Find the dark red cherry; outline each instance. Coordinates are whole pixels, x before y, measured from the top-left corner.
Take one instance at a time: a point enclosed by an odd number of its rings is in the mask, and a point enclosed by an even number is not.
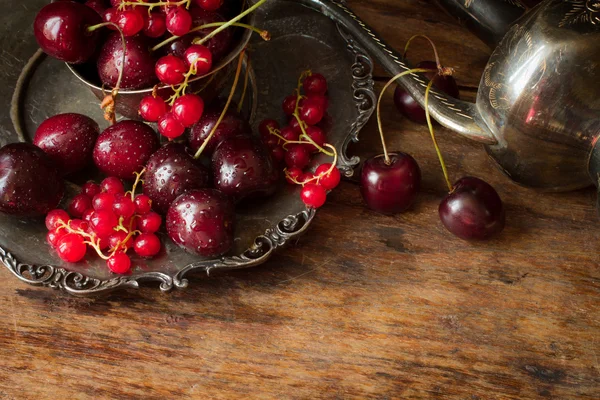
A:
[[[102,16],[104,12],[107,8],[105,3],[104,0],[89,0],[84,3],[84,4],[89,7],[96,11],[98,14]]]
[[[363,164],[360,183],[362,197],[369,208],[378,212],[386,214],[398,213],[407,210],[413,203],[419,190],[421,179],[421,171],[415,159],[406,153],[396,152],[389,154],[390,164],[386,164],[384,156],[380,155],[367,159]]]
[[[453,191],[444,198],[439,207],[439,214],[443,224],[449,231],[460,238],[467,240],[483,240],[488,239],[502,231],[505,225],[505,213],[502,201],[493,187],[481,179],[473,177],[463,177],[455,183]]]
[[[233,203],[227,196],[218,190],[210,189],[194,190],[182,195],[175,200],[168,210],[166,226],[169,237],[178,245],[188,251],[206,257],[215,257],[226,253],[233,246],[234,232],[235,212]]]
[[[394,101],[397,108],[401,113],[414,122],[425,124],[426,122],[426,115],[423,109],[406,90],[398,86],[395,91],[394,97]],[[423,73],[429,79],[435,78],[433,87],[455,98],[459,98],[459,90],[455,80],[452,76],[436,76],[437,72],[437,64],[432,61],[424,61],[417,64],[417,68],[422,68],[435,70],[435,72]]]
[[[101,133],[96,143],[94,150],[94,161],[97,167],[105,174],[123,179],[132,179],[135,177],[134,172],[140,172],[152,154],[158,147],[158,142],[155,132],[147,125],[138,121],[124,120],[111,126]]]
[[[209,182],[209,172],[199,161],[194,159],[187,153],[184,145],[171,142],[161,148],[151,156],[146,165],[146,171],[144,179],[144,194],[148,196],[152,199],[152,206],[157,212],[165,213],[172,202],[180,195],[191,190],[205,188]]]
[[[121,84],[121,89],[139,89],[152,87],[157,82],[157,78],[154,72],[154,68],[156,60],[150,51],[147,42],[141,35],[125,38],[127,50],[125,60],[125,67]],[[103,84],[113,88],[116,85],[122,64],[123,51],[122,40],[118,32],[111,33],[102,47],[97,63],[98,73]]]
[[[99,134],[99,126],[95,121],[88,117],[80,114],[72,113],[60,114],[47,119],[37,128],[33,141],[34,144],[42,149],[54,163],[62,175],[66,175],[84,168],[92,162],[93,149]]]
[[[278,178],[278,172],[267,150],[260,142],[249,136],[239,136],[226,139],[220,143],[213,154],[212,161],[212,166],[214,177],[214,187],[239,201],[243,198],[272,195],[275,191]]]
[[[88,27],[100,24],[102,20],[99,14],[86,5],[73,2],[62,1],[45,5],[38,13],[34,22],[34,34],[39,46],[44,52],[52,57],[69,63],[78,64],[88,61],[97,49],[100,37],[98,31],[89,32]]]
[[[153,38],[158,38],[164,35],[166,31],[166,23],[165,14],[158,12],[152,12],[146,20],[143,32],[147,36]]]
[[[27,143],[12,143],[0,148],[0,212],[22,216],[42,216],[56,208],[63,196],[64,190],[64,184],[56,168],[43,151],[35,145]]]
[[[251,135],[251,128],[248,122],[243,118],[234,110],[230,107],[204,150],[204,154],[210,156],[219,143],[227,138],[242,135]],[[216,124],[222,112],[222,107],[210,106],[204,113],[199,122],[193,125],[190,131],[189,140],[190,147],[195,151],[199,149]]]

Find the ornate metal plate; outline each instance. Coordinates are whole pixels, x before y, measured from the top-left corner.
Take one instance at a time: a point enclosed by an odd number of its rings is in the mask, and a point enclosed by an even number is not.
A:
[[[315,215],[315,211],[306,209],[300,201],[298,189],[283,185],[273,197],[241,207],[238,211],[235,244],[229,255],[218,259],[205,259],[185,252],[177,247],[164,235],[165,252],[153,260],[134,259],[134,269],[129,276],[117,276],[110,273],[102,260],[88,256],[85,262],[74,264],[63,264],[45,243],[46,231],[42,220],[20,219],[0,214],[0,260],[19,280],[34,285],[61,289],[73,295],[92,295],[122,288],[137,288],[142,281],[157,281],[162,291],[188,286],[186,274],[192,271],[206,271],[246,268],[263,263],[277,250],[306,231]],[[271,1],[257,13],[257,24],[271,32],[273,38],[269,43],[254,39],[251,48],[251,62],[255,72],[254,97],[257,101],[253,126],[267,116],[281,118],[280,103],[284,96],[293,92],[298,75],[308,67],[328,76],[330,105],[328,140],[340,150],[339,166],[346,176],[351,176],[359,159],[346,157],[346,147],[351,140],[358,141],[358,133],[373,112],[375,101],[372,77],[372,62],[347,34],[341,31],[326,17],[293,3],[282,1]],[[0,58],[1,100],[6,111],[10,108],[9,102],[15,87],[22,87],[12,107],[22,116],[22,140],[30,140],[37,126],[47,117],[63,112],[77,112],[89,115],[105,126],[96,98],[62,63],[46,58],[37,63],[27,82],[17,82],[20,72],[37,48],[30,28],[36,12],[45,2],[34,0],[26,8],[16,3],[0,17],[0,40],[4,54]],[[7,112],[0,116],[0,144],[21,140]],[[70,190],[78,190],[74,183]]]

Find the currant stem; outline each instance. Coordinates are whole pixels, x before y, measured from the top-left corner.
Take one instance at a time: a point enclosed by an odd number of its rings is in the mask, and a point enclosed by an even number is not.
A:
[[[135,174],[136,178],[132,187],[131,191],[125,194],[130,193],[131,195],[132,202],[135,198],[135,192],[138,184],[140,183],[144,183],[144,182],[141,178],[146,171],[145,167],[139,173],[134,171],[134,176]]]
[[[449,178],[446,166],[435,136],[433,126],[431,120],[428,106],[429,96],[430,90],[433,84],[433,78],[429,83],[426,89],[425,96],[425,108],[426,118],[431,137],[438,157],[443,171],[444,177],[448,186],[449,192],[453,192],[453,186]]]
[[[183,5],[185,5],[188,9],[192,0],[183,0],[176,2],[164,1],[160,1],[155,3],[143,2],[127,1],[121,2],[118,8],[119,10],[123,10],[126,6],[141,6],[148,7],[148,11],[151,11],[153,8],[161,6],[172,7],[177,7]]]
[[[245,58],[246,62],[246,67],[244,81],[243,90],[239,102],[237,110],[238,113],[241,113],[243,106],[243,102],[244,102],[247,91],[248,83],[249,79],[250,63],[250,59],[248,55],[247,54]]]
[[[436,72],[435,70],[419,68],[415,68],[403,72],[396,75],[387,82],[381,91],[377,103],[376,114],[377,118],[377,122],[383,149],[384,154],[384,158],[386,165],[389,165],[391,161],[390,160],[383,132],[382,124],[381,119],[380,107],[383,96],[388,87],[398,79],[403,76],[413,73]]]
[[[227,101],[221,114],[219,118],[209,134],[200,147],[194,156],[194,159],[198,159],[211,139],[224,118],[229,107],[231,103],[233,97],[235,93],[241,72],[244,57],[245,53],[245,48],[240,54],[233,84],[229,95]]]

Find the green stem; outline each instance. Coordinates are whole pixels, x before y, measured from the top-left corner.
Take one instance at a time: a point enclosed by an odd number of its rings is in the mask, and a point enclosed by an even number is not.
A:
[[[244,102],[247,91],[248,84],[249,78],[250,64],[250,60],[248,56],[246,56],[246,67],[244,81],[243,89],[237,110],[238,113],[241,113],[243,106],[243,102]]]
[[[449,177],[445,163],[436,139],[434,132],[433,126],[431,120],[428,106],[430,90],[433,84],[433,78],[429,83],[426,89],[425,96],[425,110],[427,123],[434,146],[441,165],[443,171],[444,177],[448,186],[449,192],[453,192],[453,187]]]

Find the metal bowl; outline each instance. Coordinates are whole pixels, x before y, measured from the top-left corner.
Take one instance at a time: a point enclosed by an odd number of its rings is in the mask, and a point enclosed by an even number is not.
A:
[[[252,267],[264,262],[275,252],[306,231],[315,216],[315,211],[306,209],[300,200],[298,187],[291,187],[283,182],[274,196],[244,206],[237,210],[235,240],[231,253],[217,259],[208,259],[187,253],[173,244],[163,232],[164,253],[152,260],[134,258],[135,267],[129,276],[116,276],[110,273],[102,260],[89,257],[85,262],[74,264],[62,263],[45,242],[46,231],[43,220],[22,219],[0,214],[0,259],[14,276],[26,283],[63,290],[74,295],[92,295],[124,288],[137,288],[143,281],[158,281],[161,290],[167,291],[173,288],[184,288],[188,285],[187,274],[194,270],[206,272]],[[282,1],[270,1],[256,15],[256,22],[274,35],[270,43],[255,39],[251,46],[251,58],[256,75],[256,85],[251,89],[257,97],[256,117],[253,123],[254,128],[265,117],[283,118],[280,101],[295,89],[298,75],[308,67],[328,77],[330,99],[328,140],[339,150],[338,167],[349,177],[360,160],[346,156],[346,148],[350,141],[357,141],[359,132],[372,113],[375,103],[372,75],[372,62],[347,34],[341,31],[326,17],[293,3]],[[61,62],[44,58],[27,64],[30,72],[3,82],[9,87],[16,87],[11,109],[14,125],[0,115],[0,141],[30,140],[38,125],[49,116],[66,112],[85,113],[106,127],[95,96]],[[35,43],[31,37],[31,43],[13,50],[35,52]],[[317,157],[312,166],[324,162],[327,157]],[[77,185],[70,184],[70,196],[79,189]],[[15,135],[14,130],[22,132],[20,136]],[[0,61],[11,60],[8,56]]]

